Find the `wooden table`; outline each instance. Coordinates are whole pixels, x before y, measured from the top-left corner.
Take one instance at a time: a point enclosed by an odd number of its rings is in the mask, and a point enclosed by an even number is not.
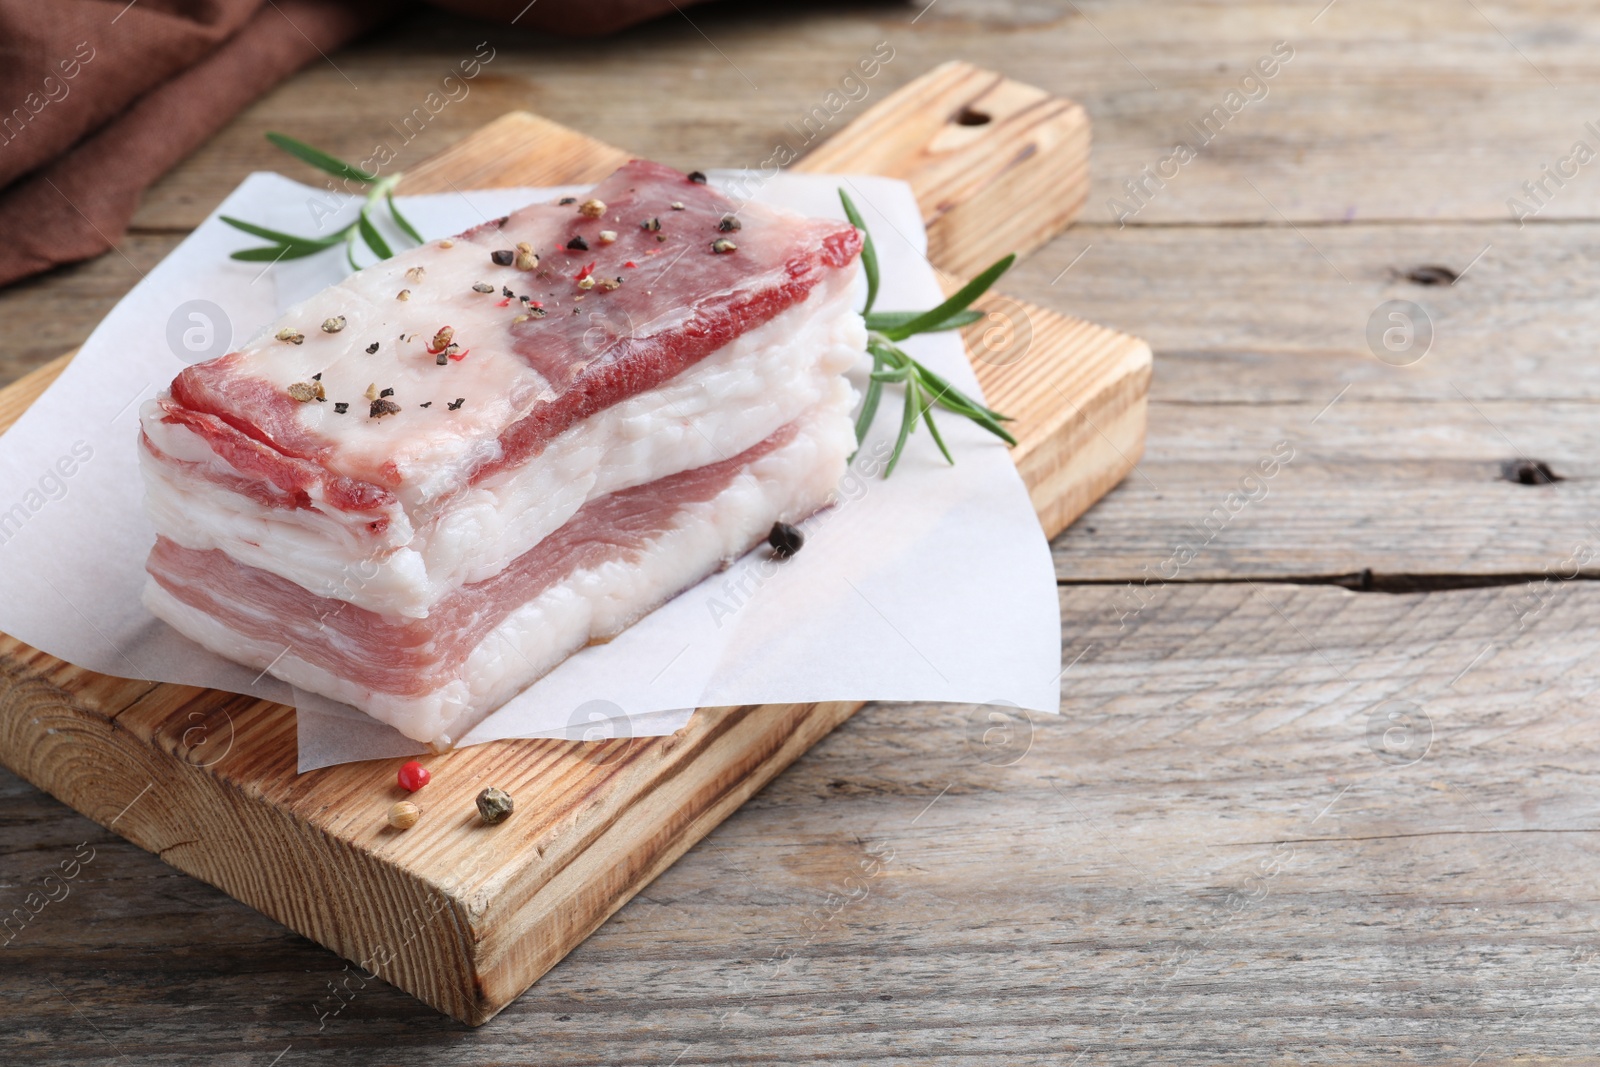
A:
[[[526,107],[681,166],[755,164],[881,40],[895,49],[872,94],[959,56],[1083,101],[1096,121],[1095,187],[1083,219],[1007,282],[1014,295],[1146,336],[1157,350],[1147,455],[1134,476],[1055,542],[1064,626],[1063,714],[984,745],[986,712],[960,707],[868,707],[802,759],[489,1025],[470,1031],[376,981],[362,985],[338,959],[0,773],[0,911],[9,911],[69,862],[77,872],[0,952],[0,1061],[48,1064],[681,1064],[727,1062],[1235,1063],[1292,1060],[1481,1063],[1594,1055],[1600,756],[1584,723],[1600,677],[1600,525],[1596,268],[1600,160],[1531,199],[1521,183],[1545,179],[1600,116],[1599,28],[1577,8],[1483,2],[1237,4],[938,0],[935,5],[702,10],[610,40],[560,44],[423,15],[303,73],[248,112],[150,194],[120,252],[2,292],[4,381],[69,347],[248,170],[287,167],[259,135],[280,128],[354,156],[487,36],[497,53],[470,96],[442,110],[412,142],[418,159],[511,107]],[[1426,356],[1375,356],[1367,337],[1375,309],[1393,299],[1423,306],[1436,335]],[[1157,187],[1152,172],[1210,116],[1211,142]],[[1273,75],[1227,96],[1278,40],[1294,49]],[[1137,210],[1119,226],[1111,198]]]

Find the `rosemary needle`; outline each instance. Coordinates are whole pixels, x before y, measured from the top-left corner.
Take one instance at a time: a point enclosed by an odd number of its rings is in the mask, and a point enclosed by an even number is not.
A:
[[[419,244],[424,243],[421,235],[396,206],[392,191],[403,176],[399,172],[382,178],[284,134],[269,132],[265,135],[271,143],[306,163],[337,178],[369,186],[356,219],[336,232],[324,236],[308,237],[285,233],[227,216],[221,216],[222,221],[235,228],[274,243],[235,251],[230,258],[243,261],[269,262],[310,256],[343,244],[347,261],[353,269],[361,269],[355,255],[358,238],[379,260],[393,256],[392,249],[375,224],[373,214],[380,202],[385,205],[396,226],[409,238]]]
[[[904,384],[905,404],[895,446],[883,473],[885,478],[892,474],[917,423],[923,421],[946,462],[955,462],[937,427],[932,410],[936,406],[966,418],[1013,446],[1017,439],[1001,425],[1008,417],[976,402],[902,350],[897,343],[915,335],[959,328],[983,319],[983,313],[970,307],[1015,262],[1015,254],[1004,256],[940,304],[926,311],[873,312],[879,288],[879,263],[873,239],[850,196],[842,188],[838,190],[846,217],[863,235],[861,261],[868,291],[862,314],[869,332],[867,350],[874,362],[855,429],[858,446],[864,441],[878,410],[885,384]]]

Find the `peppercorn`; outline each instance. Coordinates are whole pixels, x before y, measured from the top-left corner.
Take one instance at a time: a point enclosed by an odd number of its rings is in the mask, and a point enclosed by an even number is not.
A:
[[[390,826],[396,829],[403,830],[409,829],[417,823],[420,817],[420,810],[415,804],[408,801],[399,801],[392,805],[387,814],[387,821]]]
[[[601,230],[598,235],[598,239],[602,245],[607,245],[613,243],[617,240],[617,233],[613,230]]]
[[[603,216],[606,210],[606,204],[602,201],[592,198],[579,205],[578,213],[582,216],[588,218],[599,218]]]
[[[521,242],[516,247],[515,268],[527,272],[535,269],[539,266],[539,258],[529,243]],[[511,295],[508,290],[507,297]]]
[[[431,779],[431,772],[419,762],[412,760],[402,765],[398,772],[397,778],[399,786],[409,792],[414,792],[426,785]]]
[[[687,177],[690,182],[698,184],[706,184],[707,178],[705,174],[697,170],[689,173]]]
[[[488,283],[480,282],[475,284],[471,287],[475,292],[482,293],[493,293],[494,287]]]
[[[565,247],[569,250],[574,251],[585,251],[589,250],[589,246],[585,239],[580,235],[570,238]]]
[[[367,354],[373,354],[377,352],[379,348],[379,342],[374,342],[365,349]]]
[[[732,215],[725,215],[719,222],[718,230],[725,233],[739,231],[742,227],[741,221]]]
[[[483,822],[490,825],[498,823],[512,813],[514,808],[513,798],[506,792],[494,787],[489,787],[480,792],[476,798],[476,805]]]
[[[496,250],[491,252],[491,259],[496,265],[503,266],[510,266],[514,262],[515,254],[512,250],[507,249],[505,250]]]
[[[660,231],[662,227],[658,217],[652,217],[645,220],[641,223],[641,229],[653,232]]]
[[[344,316],[336,316],[326,319],[321,325],[321,329],[329,334],[339,332],[346,327],[346,320]]]
[[[733,252],[737,250],[737,246],[735,242],[725,238],[720,238],[713,242],[711,247],[713,251],[718,254],[724,254]]]
[[[805,539],[804,534],[794,526],[780,521],[773,524],[767,539],[774,556],[780,559],[787,559],[799,551],[803,546]]]
[[[277,340],[299,345],[304,343],[304,335],[299,331],[288,327],[280,329],[275,336]]]

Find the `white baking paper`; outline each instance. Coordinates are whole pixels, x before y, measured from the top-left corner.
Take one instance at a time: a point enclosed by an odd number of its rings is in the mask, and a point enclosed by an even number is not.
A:
[[[900,423],[899,389],[890,388],[856,466],[840,483],[838,504],[807,521],[805,550],[780,565],[759,550],[687,591],[606,645],[584,649],[482,722],[462,744],[512,737],[657,736],[680,729],[697,706],[856,699],[1004,704],[1053,713],[1059,710],[1059,615],[1051,556],[1021,481],[1002,444],[965,420],[946,414],[940,426],[958,464],[947,467],[924,430],[914,435],[892,479],[876,477]],[[211,216],[111,311],[53,387],[0,440],[0,630],[62,659],[96,672],[247,693],[298,706],[300,770],[355,760],[418,753],[423,747],[361,713],[224,660],[178,636],[142,608],[143,562],[155,535],[142,507],[136,454],[137,410],[186,364],[221,354],[345,272],[336,254],[267,266],[231,261],[227,254],[253,241]],[[882,178],[781,175],[755,185],[755,198],[809,214],[843,218],[835,189],[848,188],[875,236],[883,268],[878,309],[925,309],[943,298],[925,250],[920,214],[906,184]],[[293,233],[340,225],[354,206],[274,174],[252,174],[217,211]],[[425,235],[440,237],[566,190],[519,189],[403,198],[400,206]],[[913,338],[907,350],[971,394],[979,389],[955,334]]]

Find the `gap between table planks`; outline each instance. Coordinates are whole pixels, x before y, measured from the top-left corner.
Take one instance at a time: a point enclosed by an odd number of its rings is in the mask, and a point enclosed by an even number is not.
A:
[[[430,757],[434,781],[416,796],[425,818],[405,834],[386,828],[383,812],[399,797],[392,760],[376,760],[297,775],[293,709],[221,692],[94,675],[0,635],[0,759],[22,777],[185,872],[203,879],[462,1021],[477,1025],[493,1016],[752,794],[862,705],[854,701],[703,709],[675,736],[587,743],[547,740],[503,741]],[[847,127],[794,169],[883,174],[907,179],[926,213],[931,261],[950,279],[968,274],[1009,248],[1030,252],[1063,228],[1084,202],[1090,126],[1080,106],[965,64],[949,62],[903,88]],[[1124,476],[1142,452],[1151,353],[1140,340],[997,295],[965,338],[990,404],[1015,417],[1015,457],[1048,534],[1061,530]],[[587,182],[607,175],[628,154],[529,113],[506,115],[407,173],[404,192]],[[0,427],[9,426],[61,371],[67,356],[0,391]],[[489,783],[511,791],[518,814],[496,828],[479,825],[471,798]]]

